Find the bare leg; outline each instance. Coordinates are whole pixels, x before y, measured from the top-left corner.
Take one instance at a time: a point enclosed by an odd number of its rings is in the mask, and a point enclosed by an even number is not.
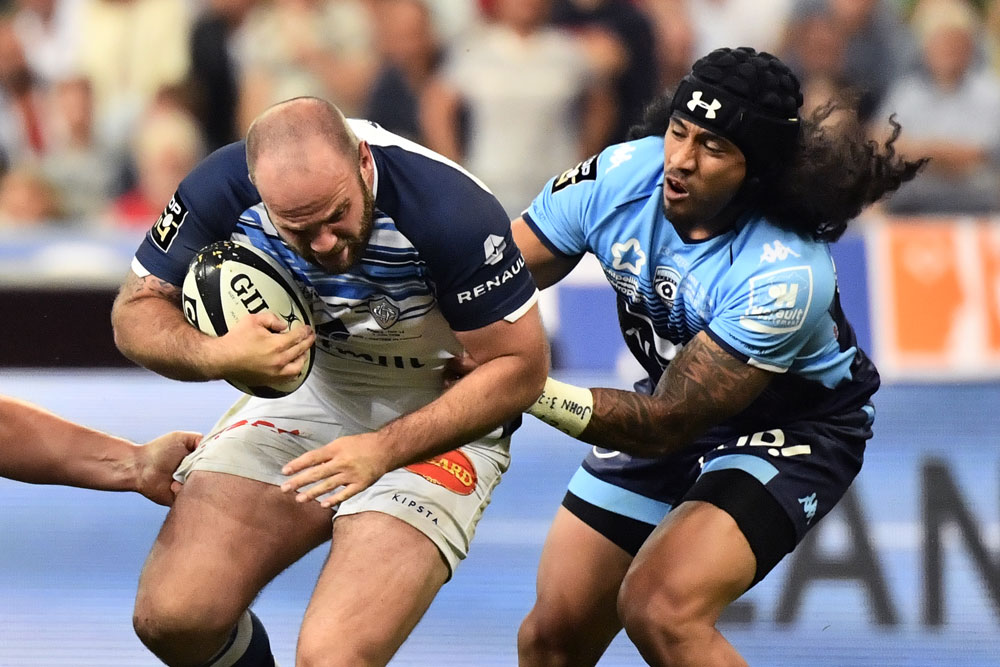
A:
[[[289,565],[329,538],[332,513],[316,503],[300,504],[271,485],[227,474],[197,471],[190,475],[165,521],[149,555],[140,578],[133,621],[138,636],[163,662],[177,667],[203,664],[223,647],[239,617],[267,583]]]
[[[729,514],[709,503],[695,501],[682,503],[664,519],[640,550],[624,581],[619,598],[619,611],[627,632],[646,661],[653,666],[743,667],[747,664],[714,626],[725,607],[743,593],[751,583],[756,571],[755,557],[745,537]]]
[[[617,614],[616,603],[619,587],[631,561],[631,556],[564,508],[560,507],[548,534],[539,565],[536,603],[521,625],[518,636],[519,666],[524,667],[581,667],[595,665],[622,626]]]
[[[437,547],[417,529],[394,517],[373,511],[336,518],[331,551],[306,612],[299,638],[297,661],[298,667],[369,667],[386,665],[423,615],[448,577],[448,569]]]

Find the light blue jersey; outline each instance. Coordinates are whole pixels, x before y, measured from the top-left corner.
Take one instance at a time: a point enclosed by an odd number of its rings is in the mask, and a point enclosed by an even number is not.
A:
[[[682,346],[703,330],[730,353],[750,364],[782,375],[752,407],[757,418],[785,421],[806,414],[862,405],[879,385],[874,368],[859,349],[838,304],[835,270],[827,244],[808,239],[779,227],[750,210],[732,229],[707,241],[685,242],[665,216],[663,206],[663,138],[650,137],[610,147],[550,181],[523,216],[549,250],[566,257],[594,253],[617,294],[621,332],[634,356],[645,367],[653,386]]]

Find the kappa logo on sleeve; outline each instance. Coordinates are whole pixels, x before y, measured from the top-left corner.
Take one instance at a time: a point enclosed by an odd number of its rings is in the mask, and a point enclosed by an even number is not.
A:
[[[604,171],[607,173],[624,163],[630,160],[635,149],[635,146],[631,144],[624,144],[615,149],[610,158],[611,165]]]
[[[776,239],[772,244],[764,243],[759,263],[765,263],[772,264],[778,261],[783,261],[790,257],[801,258],[800,254],[781,243],[781,241]]]
[[[149,235],[154,244],[166,253],[168,251],[187,215],[188,211],[176,192],[159,218],[150,230]]]
[[[589,180],[592,181],[597,179],[597,155],[594,155],[562,173],[553,183],[551,190],[554,193],[573,185]]]
[[[740,320],[740,324],[749,331],[778,334],[792,332],[798,330],[804,322],[811,303],[813,288],[812,270],[810,266],[799,266],[774,271],[752,277],[749,282],[750,291],[748,308]]]

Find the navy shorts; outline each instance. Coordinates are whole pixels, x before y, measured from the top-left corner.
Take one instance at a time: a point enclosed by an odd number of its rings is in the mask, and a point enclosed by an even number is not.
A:
[[[802,540],[808,530],[830,511],[846,491],[861,468],[866,442],[870,437],[874,411],[870,403],[857,411],[821,420],[793,422],[778,428],[725,439],[702,438],[678,454],[658,459],[639,458],[594,447],[571,480],[563,505],[580,519],[634,556],[653,529],[672,508],[689,499],[710,502],[733,516],[749,543],[757,559],[756,583]]]

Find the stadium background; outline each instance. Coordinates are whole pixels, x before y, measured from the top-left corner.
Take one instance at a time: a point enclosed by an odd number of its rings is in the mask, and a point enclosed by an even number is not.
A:
[[[867,214],[835,249],[845,308],[884,374],[875,432],[863,470],[844,503],[814,531],[812,539],[728,611],[723,630],[753,666],[1000,666],[1000,446],[1000,221],[989,207],[975,212],[928,210]],[[108,320],[109,304],[149,219],[121,225],[103,212],[81,220],[30,221],[12,216],[0,191],[0,312],[7,314],[0,338],[0,393],[24,398],[85,424],[142,442],[173,428],[207,429],[237,394],[225,383],[181,384],[133,367],[114,350]],[[138,497],[0,481],[0,667],[140,666],[157,664],[132,635],[130,616],[138,571],[166,510]],[[533,601],[534,571],[548,524],[585,447],[527,417],[514,443],[512,467],[483,519],[472,551],[392,665],[513,666],[516,628]],[[558,289],[546,293],[545,316],[554,341],[555,376],[580,384],[627,387],[637,371],[625,356],[614,316],[613,296],[596,266],[585,262]],[[650,0],[627,3],[651,16],[657,40],[668,34],[697,54],[707,38],[700,20],[734,41],[747,4],[774,14],[783,6],[822,6],[827,0],[741,1]],[[255,603],[281,664],[293,665],[295,633],[324,553],[322,547],[278,578]],[[462,25],[480,8],[470,0],[438,0],[439,27],[461,37]],[[610,666],[643,664],[626,639],[620,636],[601,664]],[[18,160],[0,126],[5,174],[24,173]],[[657,63],[666,71],[685,58],[657,42]],[[985,25],[977,57],[986,64],[996,37]],[[858,1],[854,4],[894,5],[911,22],[919,3]],[[0,112],[11,112],[7,83],[0,65]],[[973,3],[987,18],[999,15],[995,1]],[[189,3],[193,13],[209,3]]]

